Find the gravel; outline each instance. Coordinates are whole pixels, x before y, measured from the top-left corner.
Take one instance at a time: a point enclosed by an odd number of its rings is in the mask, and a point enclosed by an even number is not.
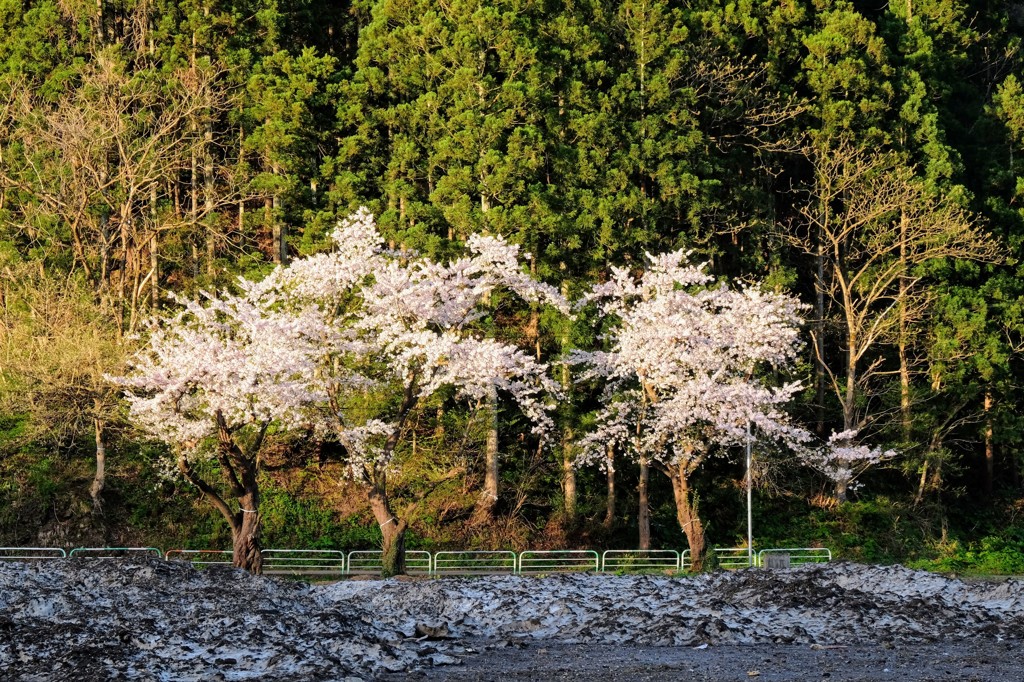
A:
[[[198,571],[179,561],[82,559],[34,563],[0,563],[0,680],[342,680],[349,679],[526,680],[577,679],[585,675],[605,679],[920,680],[942,679],[1019,680],[1024,640],[1024,584],[1018,581],[968,582],[904,568],[837,563],[774,571],[752,569],[695,576],[561,574],[544,577],[506,576],[410,580],[355,580],[319,585],[250,576],[234,569],[215,568]]]

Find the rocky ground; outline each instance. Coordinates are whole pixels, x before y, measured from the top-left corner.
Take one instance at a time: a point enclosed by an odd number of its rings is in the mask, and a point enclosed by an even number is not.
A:
[[[1024,659],[1024,582],[967,582],[897,567],[875,567],[838,563],[779,571],[749,570],[684,578],[574,574],[539,578],[505,576],[434,580],[355,580],[316,586],[250,576],[231,569],[196,570],[177,562],[92,559],[29,564],[0,563],[0,680],[254,680],[435,679],[439,680],[664,679],[713,680],[1020,680],[1020,661]]]

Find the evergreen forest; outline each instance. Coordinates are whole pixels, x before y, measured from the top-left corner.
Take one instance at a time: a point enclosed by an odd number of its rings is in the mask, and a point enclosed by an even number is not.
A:
[[[185,477],[173,465],[177,443],[154,440],[136,426],[118,382],[149,342],[154,319],[172,317],[184,302],[237,293],[239,277],[257,281],[300,259],[331,252],[337,223],[366,206],[389,250],[447,262],[462,255],[472,235],[492,235],[520,248],[523,273],[573,302],[620,271],[640,273],[651,255],[684,250],[717,281],[793,296],[803,304],[798,359],[765,379],[799,386],[785,408],[789,418],[823,442],[841,432],[884,455],[841,485],[784,448],[754,438],[752,471],[754,540],[758,547],[829,547],[838,557],[980,573],[1024,573],[1024,32],[1021,0],[348,0],[0,0],[0,546],[232,547],[232,529],[196,480],[217,489],[235,512],[231,475],[213,458]],[[553,430],[540,438],[515,402],[495,395],[470,404],[443,388],[401,414],[402,435],[386,485],[411,549],[688,548],[672,493],[678,481],[609,446],[606,461],[581,460],[581,443],[596,430],[602,385],[565,358],[608,349],[607,322],[496,293],[473,325],[473,335],[519,348],[546,369],[562,393],[551,411]],[[370,513],[375,491],[349,475],[350,446],[275,422],[263,426],[250,474],[259,487],[263,545],[293,548],[371,549],[382,545],[382,517]],[[712,444],[686,482],[709,546],[738,547],[747,541],[744,447]]]

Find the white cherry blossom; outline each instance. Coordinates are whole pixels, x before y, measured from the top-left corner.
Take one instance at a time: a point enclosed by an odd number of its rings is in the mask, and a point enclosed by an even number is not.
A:
[[[401,540],[406,522],[391,507],[386,480],[395,467],[394,455],[410,412],[423,400],[445,387],[454,387],[457,397],[473,402],[483,401],[493,391],[512,398],[540,433],[552,427],[549,400],[559,394],[558,385],[549,378],[545,366],[515,346],[486,337],[473,324],[489,313],[487,302],[492,293],[504,289],[527,302],[551,305],[568,314],[570,307],[558,291],[527,276],[519,261],[519,248],[500,237],[475,235],[467,239],[467,255],[443,264],[414,253],[386,248],[370,214],[363,208],[340,223],[333,235],[335,248],[330,252],[294,261],[246,290],[270,310],[317,311],[325,331],[319,329],[319,367],[309,376],[311,392],[324,391],[317,428],[319,433],[331,432],[346,448],[351,476],[367,485],[371,506],[384,534],[385,561],[388,571],[401,570]],[[373,400],[360,400],[363,391],[372,391]],[[381,400],[379,396],[391,394],[395,400]]]
[[[858,431],[853,429],[833,433],[823,447],[805,450],[801,455],[806,464],[822,473],[833,483],[837,500],[841,502],[846,500],[847,491],[857,487],[857,478],[874,465],[897,456],[896,450],[857,444]]]
[[[801,448],[811,436],[791,421],[783,408],[801,388],[798,382],[773,387],[761,378],[770,370],[786,371],[793,365],[800,349],[800,316],[804,307],[793,297],[748,286],[735,289],[714,282],[704,265],[691,264],[685,250],[647,257],[648,267],[638,276],[625,269],[613,267],[609,281],[593,287],[578,306],[593,305],[611,326],[602,340],[605,350],[572,352],[567,361],[586,367],[582,379],[592,378],[605,382],[595,430],[581,440],[579,463],[606,462],[606,445],[611,444],[628,456],[653,465],[672,479],[679,521],[696,556],[703,552],[703,532],[687,479],[711,450],[739,445],[745,441],[749,423],[760,436]]]
[[[258,298],[255,284],[242,280],[243,295],[205,293],[200,301],[175,298],[180,309],[172,318],[155,321],[145,347],[136,356],[127,376],[110,378],[124,388],[131,419],[138,427],[168,445],[174,458],[163,470],[176,471],[199,489],[231,526],[235,565],[257,573],[262,569],[259,541],[262,526],[258,477],[261,447],[271,426],[287,429],[308,422],[308,408],[325,400],[326,386],[316,378],[321,355],[320,341],[332,335],[318,311],[312,307],[284,309]],[[205,478],[196,462],[203,458],[216,459],[226,485],[220,486]]]

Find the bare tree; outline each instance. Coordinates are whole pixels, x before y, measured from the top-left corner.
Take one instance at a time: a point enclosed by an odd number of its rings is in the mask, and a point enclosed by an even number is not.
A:
[[[929,285],[919,266],[941,259],[996,260],[1001,256],[999,244],[978,228],[971,214],[953,198],[930,193],[916,175],[916,169],[895,153],[863,149],[840,139],[808,146],[804,151],[815,172],[802,213],[805,229],[788,235],[795,246],[815,259],[815,285],[818,298],[817,319],[811,330],[821,382],[832,390],[842,408],[843,431],[857,431],[873,423],[879,415],[878,397],[883,377],[899,372],[903,380],[904,415],[909,408],[909,376],[914,365],[909,337],[911,323],[924,317],[929,301]],[[834,330],[842,349],[841,362],[830,356],[825,346],[829,330]],[[885,364],[885,348],[897,347],[902,365],[895,372]]]
[[[246,179],[239,176],[230,148],[220,148],[216,156],[209,152],[216,143],[196,121],[216,120],[232,106],[221,72],[201,66],[165,72],[144,61],[128,61],[114,48],[100,48],[81,72],[79,85],[65,98],[52,104],[28,87],[11,87],[0,109],[0,186],[14,198],[7,219],[42,243],[59,244],[69,241],[75,264],[93,282],[99,294],[118,304],[123,328],[134,329],[144,302],[157,300],[159,287],[159,247],[166,232],[185,230],[196,223],[215,220],[220,213],[242,201]],[[175,209],[175,184],[194,173],[190,159],[204,157],[205,195],[187,214]]]
[[[106,482],[106,455],[111,433],[121,425],[116,390],[103,379],[104,373],[120,371],[126,354],[123,341],[110,327],[109,316],[92,301],[88,292],[73,279],[60,280],[41,276],[34,267],[24,266],[4,268],[0,278],[0,411],[29,415],[29,426],[22,436],[28,441],[47,443],[53,448],[71,450],[85,446],[81,439],[87,437],[95,443],[95,471],[90,488],[93,512],[101,513]]]

